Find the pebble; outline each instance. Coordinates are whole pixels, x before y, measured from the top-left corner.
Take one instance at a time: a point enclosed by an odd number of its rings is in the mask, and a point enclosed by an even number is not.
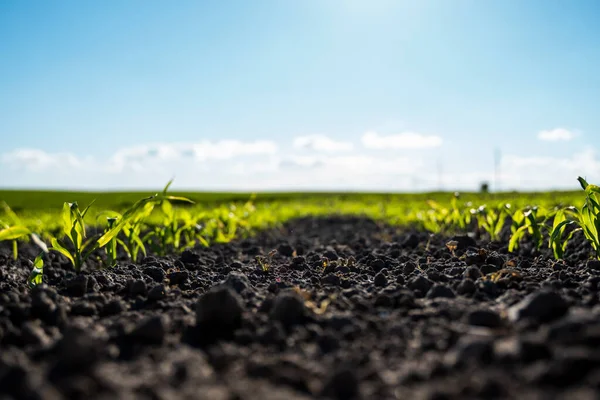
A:
[[[275,321],[279,321],[286,329],[295,325],[306,323],[308,313],[302,298],[294,292],[290,291],[281,291],[274,299],[269,314],[270,318]]]
[[[146,296],[147,292],[147,288],[146,284],[144,280],[139,279],[134,281],[133,281],[130,286],[129,291],[131,296]]]
[[[483,275],[487,275],[499,271],[501,268],[495,265],[489,264],[485,264],[481,266],[480,270]]]
[[[404,275],[410,275],[417,267],[417,265],[413,262],[406,262],[402,268],[402,271]]]
[[[163,341],[167,331],[168,319],[166,315],[156,315],[154,316],[146,317],[139,322],[131,333],[131,336],[135,338],[138,341],[149,344],[161,344]]]
[[[148,300],[157,301],[162,299],[166,297],[166,292],[167,292],[165,287],[163,284],[159,284],[154,286],[149,290],[148,295]]]
[[[238,272],[230,272],[223,283],[223,285],[229,287],[237,292],[241,294],[244,290],[252,289],[252,286],[248,278],[245,274]]]
[[[413,233],[410,233],[405,239],[402,243],[402,247],[413,249],[417,247],[419,245],[420,241],[419,236]]]
[[[31,321],[25,323],[22,328],[22,339],[25,344],[30,345],[39,346],[43,346],[48,345],[51,341],[50,337],[46,334],[44,330],[39,323],[31,322]]]
[[[192,251],[188,250],[184,250],[181,255],[179,260],[183,263],[186,264],[196,264],[200,262],[200,256]]]
[[[65,282],[65,285],[67,292],[70,296],[79,297],[83,296],[87,291],[88,281],[88,277],[85,275],[78,275],[70,279]]]
[[[455,364],[460,365],[475,363],[482,363],[486,364],[492,362],[494,355],[494,350],[493,343],[490,338],[467,337],[462,337],[459,341],[453,354]]]
[[[357,399],[360,395],[360,382],[356,373],[353,369],[347,368],[342,368],[333,373],[328,379],[325,384],[322,393],[322,395],[330,398],[342,400],[349,399]]]
[[[113,299],[108,302],[102,307],[101,311],[101,315],[104,316],[117,315],[121,313],[126,310],[126,306],[124,302],[119,299]]]
[[[476,266],[468,266],[464,272],[464,278],[467,278],[472,280],[476,280],[484,275],[482,274],[481,270]]]
[[[409,281],[408,287],[414,291],[420,292],[422,294],[420,295],[425,295],[429,290],[432,286],[433,284],[430,280],[426,278],[421,275],[418,276]]]
[[[469,279],[464,279],[458,284],[457,289],[458,294],[464,295],[471,294],[475,292],[477,288],[475,283],[473,280]]]
[[[169,283],[172,285],[180,285],[188,281],[190,273],[187,271],[176,271],[168,274],[167,277],[169,279]]]
[[[427,298],[454,298],[457,296],[456,295],[453,290],[449,287],[445,285],[439,284],[434,284],[427,293]]]
[[[384,273],[380,272],[376,274],[374,278],[374,284],[379,287],[383,287],[387,286],[388,281],[387,278]]]
[[[335,286],[339,286],[341,282],[339,276],[333,273],[329,273],[321,279],[321,283],[325,285]]]
[[[464,250],[470,247],[477,247],[477,243],[476,242],[472,237],[465,235],[458,235],[451,238],[452,241],[456,241],[457,243],[457,250]]]
[[[540,322],[547,322],[560,317],[566,314],[569,308],[568,304],[558,293],[551,291],[540,291],[531,294],[521,301],[508,309],[508,316],[511,321],[517,321],[525,319],[531,319]]]
[[[156,282],[160,283],[164,280],[166,275],[164,270],[161,268],[153,266],[149,267],[147,267],[143,268],[143,273],[145,274],[151,278]]]
[[[197,326],[201,327],[205,332],[212,332],[215,338],[226,337],[230,337],[236,329],[241,326],[242,316],[244,309],[242,301],[238,294],[234,291],[227,287],[221,286],[217,286],[205,293],[196,304],[196,320]]]
[[[600,260],[588,260],[586,264],[586,268],[590,270],[599,271],[600,271]]]
[[[476,310],[468,313],[467,320],[469,325],[477,326],[481,326],[491,328],[496,328],[502,326],[502,319],[500,315],[496,312],[491,310]]]

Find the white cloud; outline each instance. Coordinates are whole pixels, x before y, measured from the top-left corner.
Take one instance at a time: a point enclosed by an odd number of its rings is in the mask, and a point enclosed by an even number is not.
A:
[[[444,140],[439,136],[422,134],[413,132],[404,132],[396,134],[386,135],[381,135],[374,131],[368,131],[363,134],[361,141],[365,147],[371,149],[418,149],[440,147]]]
[[[351,151],[353,148],[353,142],[337,141],[323,135],[308,135],[304,136],[296,137],[293,142],[293,147],[300,149],[307,149],[320,152],[326,152],[330,153]]]
[[[1,162],[13,168],[37,171],[49,168],[79,168],[84,162],[74,155],[69,153],[51,153],[37,149],[23,148],[21,149],[16,149],[8,153],[3,154],[0,158]]]
[[[561,157],[527,156],[519,156],[509,155],[502,158],[500,166],[501,180],[502,187],[506,189],[526,189],[574,188],[578,187],[576,180],[578,176],[586,177],[592,182],[600,182],[600,162],[594,149],[588,148],[571,156]]]
[[[277,154],[278,146],[272,141],[262,141],[244,142],[236,140],[224,140],[213,142],[207,140],[195,143],[159,143],[129,147],[117,150],[109,161],[109,169],[117,172],[129,167],[135,170],[144,169],[146,165],[150,167],[154,166],[161,162],[170,161],[192,161],[199,163],[217,160],[231,160],[239,157],[256,156],[267,156]]]
[[[539,140],[546,141],[569,141],[575,138],[576,134],[573,132],[564,128],[554,128],[556,129],[546,130],[540,131],[537,136]]]
[[[0,156],[0,172],[3,176],[2,185],[14,187],[42,187],[92,189],[118,188],[125,189],[158,188],[175,176],[175,188],[210,190],[339,190],[418,191],[439,189],[454,190],[478,190],[481,181],[489,181],[493,185],[494,171],[458,154],[448,154],[445,162],[446,170],[439,171],[428,155],[412,152],[400,155],[389,153],[385,156],[375,151],[361,147],[349,153],[329,153],[281,148],[271,141],[254,141],[221,140],[190,143],[161,143],[119,148],[110,156],[103,158],[71,154],[66,152],[54,153],[28,148],[13,150]],[[580,174],[592,182],[600,182],[600,159],[594,149],[589,148],[578,153],[557,157],[507,155],[501,159],[499,188],[503,189],[538,190],[552,188],[578,188],[576,179]],[[375,134],[371,139],[384,140],[389,137]],[[431,144],[431,140],[426,138],[425,143]]]
[[[280,161],[279,165],[282,169],[317,170],[318,174],[322,174],[332,176],[345,176],[349,177],[364,176],[380,176],[388,174],[394,175],[399,174],[413,174],[423,165],[422,160],[403,157],[397,157],[386,159],[365,155],[349,155],[347,156],[290,156]]]

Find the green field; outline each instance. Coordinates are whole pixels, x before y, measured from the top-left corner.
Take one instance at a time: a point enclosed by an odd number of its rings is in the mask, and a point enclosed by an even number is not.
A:
[[[121,248],[135,261],[143,254],[150,253],[162,255],[178,252],[197,245],[209,246],[249,235],[261,229],[277,226],[291,219],[309,215],[360,215],[391,224],[445,234],[474,233],[490,240],[501,240],[501,233],[509,223],[511,232],[509,249],[514,251],[525,238],[535,241],[537,247],[550,246],[556,258],[561,258],[570,236],[566,225],[580,225],[600,257],[600,246],[596,246],[600,208],[596,209],[596,186],[590,185],[591,190],[562,192],[502,193],[453,193],[447,192],[425,193],[270,193],[136,192],[0,191],[0,241],[10,241],[16,255],[19,242],[27,242],[35,236],[67,257],[72,256],[74,266],[83,263],[76,257],[89,257],[82,252],[87,248],[96,252],[104,251],[111,264]],[[81,211],[93,202],[87,214]]]
[[[198,192],[168,192],[172,195],[185,197],[192,200],[195,204],[178,203],[179,207],[185,208],[187,212],[197,219],[205,219],[212,215],[221,215],[225,209],[245,204],[251,197],[255,211],[252,218],[248,221],[253,228],[271,226],[288,219],[305,215],[346,214],[360,215],[401,225],[419,222],[418,214],[431,210],[431,200],[441,207],[450,207],[455,192],[405,193],[367,193],[313,192],[305,193],[283,192],[256,193]],[[23,224],[40,233],[51,232],[59,226],[60,216],[64,202],[77,202],[82,209],[92,203],[86,221],[91,225],[104,225],[95,217],[105,211],[122,212],[139,200],[152,195],[157,192],[118,192],[7,190],[0,190],[0,203],[5,203],[15,212]],[[581,191],[564,191],[562,192],[542,192],[460,193],[458,200],[460,207],[467,209],[482,206],[495,207],[499,204],[510,204],[515,208],[530,206],[556,207],[570,205],[581,206],[583,199]],[[4,211],[0,208],[0,221],[4,221],[6,225],[13,225],[6,218]]]
[[[113,192],[28,190],[0,190],[0,201],[4,201],[15,211],[44,211],[61,210],[63,202],[77,202],[83,205],[95,201],[95,208],[122,210],[141,198],[156,193],[151,191]],[[368,202],[385,201],[410,203],[415,202],[424,202],[431,199],[441,203],[448,202],[453,193],[449,192],[405,193],[389,193],[315,192],[265,192],[256,194],[255,203],[302,201],[312,203],[334,199],[342,201],[364,201]],[[485,194],[469,192],[460,194],[463,200],[479,203],[484,202],[512,202],[536,204],[541,203],[567,203],[581,200],[581,191],[555,191],[553,192],[506,192]],[[235,192],[170,192],[174,195],[187,197],[199,204],[212,205],[233,202],[245,202],[253,193]]]

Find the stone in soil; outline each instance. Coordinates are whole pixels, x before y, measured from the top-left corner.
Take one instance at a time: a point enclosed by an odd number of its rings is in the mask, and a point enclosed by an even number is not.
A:
[[[232,338],[235,331],[241,326],[242,316],[244,309],[242,300],[236,292],[225,286],[219,286],[210,290],[202,296],[196,304],[196,327],[200,341],[212,341],[220,339],[228,339]]]

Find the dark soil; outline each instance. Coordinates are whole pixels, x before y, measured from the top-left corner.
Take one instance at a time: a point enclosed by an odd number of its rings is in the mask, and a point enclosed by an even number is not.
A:
[[[450,238],[396,230],[363,218],[327,218],[294,220],[280,230],[264,232],[253,238],[184,253],[178,257],[145,259],[140,265],[123,264],[117,268],[75,274],[54,253],[46,263],[44,285],[31,290],[27,287],[29,249],[24,249],[24,258],[15,264],[6,254],[0,257],[0,398],[48,399],[137,398],[162,399],[301,399],[305,398],[368,399],[434,399],[507,398],[530,399],[595,399],[600,397],[600,309],[599,303],[600,263],[591,261],[581,238],[573,245],[566,263],[557,263],[525,246],[518,256],[506,254],[506,243],[489,243],[459,236],[454,256],[445,245]],[[270,269],[264,272],[256,262],[256,255],[263,255]],[[273,249],[279,250],[270,260],[267,254]]]

